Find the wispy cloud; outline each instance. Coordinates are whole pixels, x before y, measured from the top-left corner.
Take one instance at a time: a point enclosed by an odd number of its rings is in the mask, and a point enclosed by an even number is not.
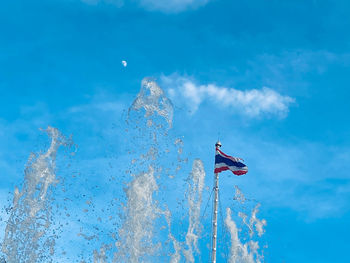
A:
[[[141,6],[148,10],[158,10],[167,13],[175,13],[184,11],[190,9],[194,9],[203,6],[209,2],[209,0],[141,0],[139,1]]]
[[[90,5],[96,5],[102,2],[104,3],[113,5],[119,8],[123,6],[124,6],[124,0],[80,0],[83,2]]]
[[[149,11],[158,11],[166,13],[177,13],[192,9],[198,8],[206,4],[211,0],[136,0],[132,2],[134,2],[140,7],[145,9]],[[123,7],[128,3],[124,0],[80,0],[83,2],[90,5],[96,5],[100,3],[104,3],[113,5],[117,7]]]
[[[185,100],[187,105],[191,108],[192,113],[196,112],[201,104],[206,101],[210,101],[218,106],[233,110],[237,113],[243,114],[252,117],[257,117],[265,114],[276,115],[280,117],[285,117],[289,110],[290,105],[295,102],[295,99],[288,96],[284,96],[266,86],[261,89],[240,90],[233,88],[221,87],[214,84],[201,85],[192,79],[174,74],[170,76],[161,76],[161,82],[163,83],[163,87],[168,88],[170,97],[174,100]]]

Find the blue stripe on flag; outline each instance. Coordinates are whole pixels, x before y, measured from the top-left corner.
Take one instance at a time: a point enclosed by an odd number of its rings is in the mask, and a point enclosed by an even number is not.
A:
[[[237,162],[232,160],[228,158],[226,158],[218,154],[216,154],[215,159],[215,164],[222,163],[224,163],[229,166],[243,167],[247,166],[241,162]]]

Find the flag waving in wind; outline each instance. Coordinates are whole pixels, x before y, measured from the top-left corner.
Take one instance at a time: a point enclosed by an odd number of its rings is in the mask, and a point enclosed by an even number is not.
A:
[[[220,150],[219,147],[216,147],[215,164],[214,174],[215,173],[219,173],[223,171],[228,170],[232,171],[235,175],[242,175],[247,173],[248,171],[248,167],[244,164],[242,163],[242,159],[230,156],[227,155]]]

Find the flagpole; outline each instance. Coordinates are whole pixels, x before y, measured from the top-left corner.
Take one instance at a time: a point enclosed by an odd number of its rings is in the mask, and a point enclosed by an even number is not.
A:
[[[215,193],[213,203],[214,208],[213,211],[213,215],[212,230],[213,228],[212,235],[212,256],[211,261],[212,263],[216,263],[217,240],[217,226],[218,206],[218,202],[219,182],[219,178],[218,173],[215,173],[214,182],[214,191]],[[221,147],[221,143],[219,141],[215,144],[216,148],[220,148]]]

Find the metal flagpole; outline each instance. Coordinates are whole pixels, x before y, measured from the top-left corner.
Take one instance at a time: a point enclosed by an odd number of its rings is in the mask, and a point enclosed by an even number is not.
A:
[[[215,173],[214,184],[214,189],[215,193],[213,203],[214,208],[213,212],[213,216],[212,229],[213,229],[212,234],[212,256],[211,261],[212,263],[216,263],[216,259],[217,241],[217,226],[218,206],[218,202],[219,182],[219,178],[218,173]],[[220,148],[221,146],[220,140],[215,144],[216,148]]]

